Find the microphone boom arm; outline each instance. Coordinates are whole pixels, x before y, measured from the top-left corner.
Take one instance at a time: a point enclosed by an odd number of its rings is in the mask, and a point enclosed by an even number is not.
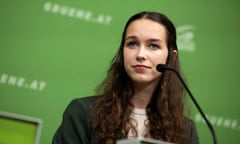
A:
[[[172,68],[169,68],[165,66],[161,65],[158,69],[157,67],[158,71],[163,72],[166,70],[169,70],[174,72],[177,76],[181,82],[188,93],[190,97],[200,113],[207,125],[211,132],[213,139],[214,144],[217,144],[217,140],[214,129],[213,128],[211,124],[208,120],[200,106],[197,102],[193,95],[189,89],[179,73],[179,72]],[[163,68],[165,70],[159,70],[159,68]]]

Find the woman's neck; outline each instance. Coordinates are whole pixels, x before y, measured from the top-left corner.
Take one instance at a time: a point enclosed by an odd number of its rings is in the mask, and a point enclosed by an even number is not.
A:
[[[134,85],[134,95],[131,101],[133,104],[135,108],[139,108],[144,109],[146,108],[151,99],[156,86],[156,84],[146,84],[148,85],[140,84],[136,85]]]

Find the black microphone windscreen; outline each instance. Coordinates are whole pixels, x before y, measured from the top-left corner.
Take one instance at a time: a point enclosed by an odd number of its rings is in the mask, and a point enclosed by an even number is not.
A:
[[[156,68],[157,70],[157,71],[161,72],[165,72],[166,70],[166,65],[162,64],[158,64]]]

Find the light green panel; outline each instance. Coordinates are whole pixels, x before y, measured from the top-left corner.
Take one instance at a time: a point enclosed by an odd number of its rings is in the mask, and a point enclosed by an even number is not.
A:
[[[94,95],[94,90],[97,85],[103,78],[106,72],[112,57],[117,50],[120,40],[123,27],[128,17],[134,13],[144,10],[149,10],[162,12],[169,16],[173,21],[178,29],[188,28],[187,30],[179,32],[179,40],[181,64],[190,89],[213,124],[220,144],[239,142],[240,126],[239,98],[240,64],[238,57],[240,50],[238,47],[238,39],[240,31],[239,27],[240,23],[239,16],[239,2],[235,0],[223,1],[193,1],[189,0],[177,1],[156,0],[146,1],[142,0],[122,1],[111,1],[61,0],[48,0],[32,1],[28,0],[20,1],[5,1],[0,1],[0,110],[15,113],[36,117],[42,119],[43,123],[41,138],[41,144],[50,143],[53,134],[60,122],[63,111],[68,103],[74,98]],[[200,141],[200,143],[212,143],[210,132],[199,116],[195,107],[191,105],[193,109],[192,116],[197,125]],[[187,48],[191,48],[190,52]],[[79,12],[82,11],[83,15]]]

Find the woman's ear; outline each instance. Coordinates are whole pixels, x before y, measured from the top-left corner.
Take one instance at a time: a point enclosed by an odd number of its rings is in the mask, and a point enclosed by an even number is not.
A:
[[[176,58],[178,55],[178,51],[177,50],[173,50],[173,53]]]

